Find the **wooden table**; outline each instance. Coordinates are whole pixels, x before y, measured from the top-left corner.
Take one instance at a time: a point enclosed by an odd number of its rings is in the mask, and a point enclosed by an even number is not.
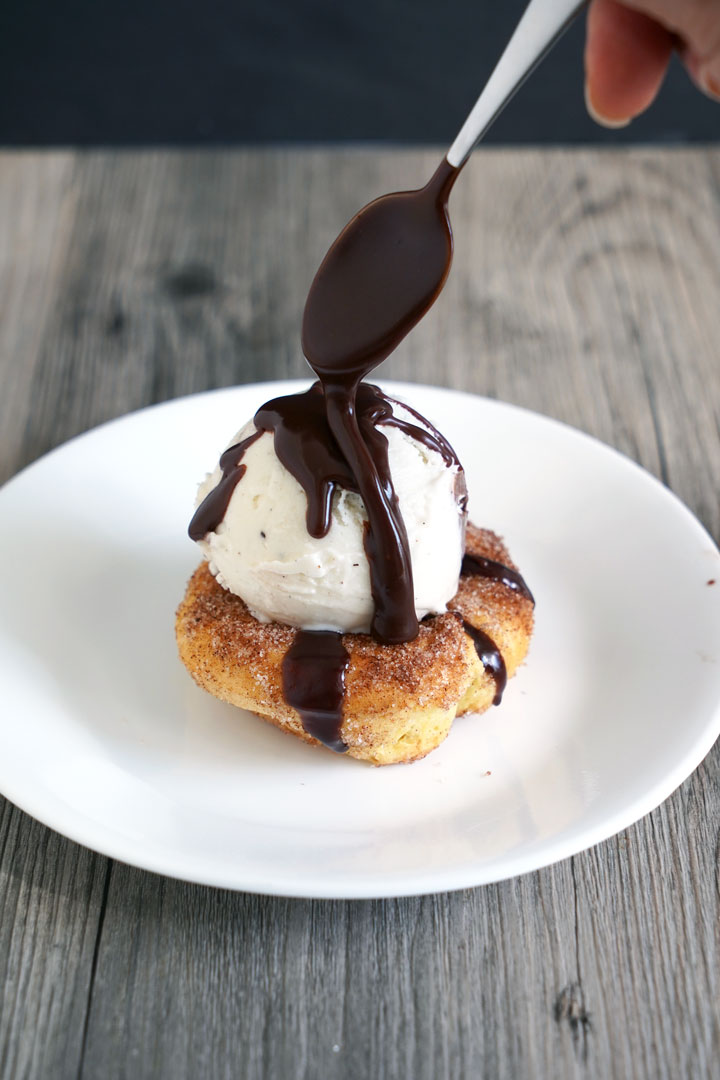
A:
[[[13,1078],[355,1080],[612,1077],[657,1080],[718,1076],[720,981],[719,891],[720,753],[717,747],[693,776],[657,811],[610,841],[548,869],[500,884],[452,894],[376,902],[296,901],[230,893],[160,878],[86,851],[0,801],[0,1077]],[[141,406],[214,386],[305,374],[297,334],[304,295],[323,251],[354,210],[377,193],[422,182],[437,159],[431,152],[350,150],[0,155],[0,480],[77,432]],[[618,447],[670,485],[718,539],[720,458],[720,149],[690,151],[481,151],[453,195],[457,261],[442,300],[387,366],[387,376],[454,386],[524,405],[567,421]]]

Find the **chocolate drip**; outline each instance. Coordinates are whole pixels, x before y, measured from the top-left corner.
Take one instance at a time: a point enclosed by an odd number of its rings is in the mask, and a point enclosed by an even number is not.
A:
[[[496,691],[493,700],[493,705],[500,705],[507,682],[507,672],[505,663],[501,653],[497,646],[490,636],[485,632],[472,626],[469,622],[463,619],[463,625],[466,632],[472,639],[477,653],[486,670],[494,677]]]
[[[338,487],[357,492],[357,483],[330,430],[327,419],[324,396],[320,384],[316,383],[304,393],[273,399],[262,406],[255,414],[254,421],[259,430],[273,433],[275,452],[278,458],[304,489],[307,499],[307,528],[310,535],[317,538],[325,536],[330,528],[333,491]]]
[[[329,427],[322,387],[317,381],[306,392],[274,399],[263,405],[254,416],[257,432],[228,449],[220,459],[223,475],[217,487],[211,491],[196,511],[189,529],[192,540],[201,539],[222,521],[235,486],[244,474],[246,467],[240,463],[246,450],[264,432],[272,432],[276,456],[304,488],[308,502],[307,531],[316,538],[326,535],[330,527],[333,491],[338,487],[359,493],[359,486]],[[362,383],[358,389],[357,404],[358,424],[383,472],[387,474],[386,484],[391,485],[385,436],[375,430],[377,426],[394,426],[440,455],[447,465],[457,467],[456,492],[460,504],[465,491],[462,467],[451,445],[433,426],[404,404],[400,407],[420,420],[425,426],[421,428],[394,414],[393,406],[400,404],[388,398],[374,384]]]
[[[363,438],[356,410],[356,387],[350,393],[345,385],[325,381],[324,386],[328,424],[353,474],[368,516],[368,527],[365,537],[365,548],[369,564],[371,591],[374,604],[371,633],[379,643],[392,644],[411,641],[417,636],[419,627],[415,611],[413,576],[408,538],[389,470],[387,439],[374,427],[370,437]]]
[[[415,410],[407,404],[403,404],[403,408],[418,421],[418,425],[412,425],[408,421],[396,418],[393,413],[390,399],[384,399],[385,409],[378,417],[376,422],[401,428],[404,432],[429,449],[439,453],[448,467],[462,467],[452,446],[439,431]]]
[[[534,605],[534,598],[529,588],[520,573],[496,561],[480,556],[465,554],[462,562],[461,571],[461,576],[479,576],[497,580],[514,591],[526,597]]]
[[[221,459],[223,478],[198,508],[190,527],[192,539],[201,539],[220,524],[235,486],[246,470],[241,461],[244,452],[262,432],[272,432],[276,456],[304,488],[307,499],[306,528],[313,537],[324,537],[330,528],[333,492],[338,487],[361,494],[369,517],[364,544],[369,564],[372,594],[375,605],[372,635],[384,644],[413,640],[417,633],[412,572],[407,536],[390,471],[387,440],[381,428],[392,425],[441,456],[447,465],[457,468],[456,493],[461,504],[465,490],[462,468],[449,442],[417,413],[402,406],[418,423],[394,412],[395,402],[384,396],[378,387],[364,382],[357,387],[354,406],[345,418],[345,400],[339,401],[318,382],[305,392],[270,400],[255,413],[256,433],[227,450]],[[338,440],[331,419],[341,412]],[[348,439],[346,420],[353,430]]]
[[[222,455],[219,462],[223,474],[215,488],[211,490],[196,510],[188,528],[189,537],[195,541],[202,540],[209,532],[214,531],[223,520],[235,487],[246,471],[246,466],[241,463],[245,451],[260,438],[262,431],[256,431],[248,437],[230,447]]]
[[[254,415],[257,428],[273,432],[275,453],[304,489],[308,500],[307,531],[316,538],[326,535],[330,527],[333,492],[337,486],[361,494],[370,523],[365,538],[375,611],[372,629],[374,638],[386,644],[412,640],[418,634],[408,539],[390,473],[387,439],[380,428],[393,425],[443,457],[444,461],[462,471],[452,446],[434,428],[413,412],[418,424],[394,413],[394,403],[372,384],[360,383],[356,391],[354,405],[350,407],[343,391],[316,383],[305,393],[271,400]]]
[[[345,677],[349,656],[342,642],[342,634],[330,631],[311,631],[299,630],[282,663],[283,694],[286,702],[299,713],[306,732],[337,753],[348,749],[340,735],[345,685]]]
[[[390,471],[387,440],[381,428],[392,425],[419,441],[461,472],[461,466],[451,446],[434,428],[413,412],[418,424],[394,412],[395,403],[372,384],[360,383],[356,390],[354,406],[346,410],[347,402],[343,393],[316,383],[306,393],[276,399],[263,406],[254,416],[257,427],[273,432],[276,455],[303,487],[308,498],[307,529],[315,538],[326,535],[330,526],[333,490],[338,486],[361,494],[368,514],[369,525],[365,539],[375,611],[372,629],[374,638],[386,644],[412,640],[417,634],[412,571],[407,537]],[[459,483],[459,499],[465,485]]]
[[[380,429],[384,425],[395,425],[442,455],[447,465],[459,467],[456,489],[460,511],[464,516],[466,501],[464,481],[456,456],[442,436],[422,422],[415,424],[394,414],[391,402],[361,380],[386,359],[435,301],[449,272],[453,249],[447,202],[459,170],[444,159],[424,189],[387,196],[370,204],[353,219],[331,247],[315,277],[305,306],[302,331],[303,352],[321,382],[304,394],[272,400],[255,414],[256,434],[225,453],[222,481],[197,510],[190,527],[192,539],[200,539],[220,523],[234,488],[245,470],[240,461],[246,448],[263,431],[273,431],[276,455],[307,492],[307,530],[315,537],[325,536],[330,526],[333,492],[338,486],[361,494],[368,516],[365,542],[375,609],[371,633],[381,643],[411,642],[418,634],[409,543],[389,469],[387,440]],[[347,656],[339,633],[299,631],[282,664],[285,699],[300,713],[307,731],[335,749],[346,749],[339,736]],[[501,696],[502,657],[486,643],[482,662],[492,667]]]
[[[383,644],[414,640],[417,635],[412,567],[407,535],[387,465],[387,446],[377,440],[377,427],[363,428],[359,422],[361,380],[386,359],[434,302],[448,274],[452,256],[452,240],[447,205],[450,190],[460,171],[444,160],[423,189],[383,197],[365,207],[342,232],[325,257],[311,286],[303,317],[302,338],[304,354],[323,386],[329,426],[365,503],[369,524],[366,542],[374,607],[372,635]]]

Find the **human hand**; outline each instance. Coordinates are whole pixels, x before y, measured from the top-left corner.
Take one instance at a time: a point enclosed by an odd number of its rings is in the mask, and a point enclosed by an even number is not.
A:
[[[611,127],[622,127],[648,107],[657,95],[673,51],[677,50],[691,77],[706,94],[720,101],[720,0],[592,0],[588,15],[585,57],[586,97],[589,113],[601,124]]]

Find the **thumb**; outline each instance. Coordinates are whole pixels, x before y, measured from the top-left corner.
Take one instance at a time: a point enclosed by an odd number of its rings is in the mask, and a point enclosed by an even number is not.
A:
[[[664,77],[676,40],[672,32],[645,13],[629,8],[615,0],[593,0],[588,13],[586,47],[585,51],[586,97],[589,112],[599,123],[612,127],[623,126],[646,109],[655,98]]]

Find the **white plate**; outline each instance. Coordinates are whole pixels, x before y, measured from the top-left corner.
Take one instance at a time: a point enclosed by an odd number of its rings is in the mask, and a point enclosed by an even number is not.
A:
[[[301,385],[272,383],[198,395],[130,415],[72,441],[24,471],[0,492],[0,668],[5,699],[0,730],[0,790],[20,808],[78,842],[137,866],[197,882],[267,893],[311,897],[376,897],[414,894],[478,885],[536,869],[601,841],[653,809],[700,763],[720,728],[720,556],[708,534],[676,498],[640,468],[611,449],[559,423],[510,406],[437,388],[387,385],[433,419],[454,444],[467,469],[473,520],[502,533],[537,598],[536,631],[527,664],[509,685],[502,708],[456,721],[445,744],[418,764],[378,769],[302,744],[248,714],[221,704],[196,688],[176,657],[173,615],[199,553],[185,535],[198,479],[213,466],[224,442],[265,399]]]

